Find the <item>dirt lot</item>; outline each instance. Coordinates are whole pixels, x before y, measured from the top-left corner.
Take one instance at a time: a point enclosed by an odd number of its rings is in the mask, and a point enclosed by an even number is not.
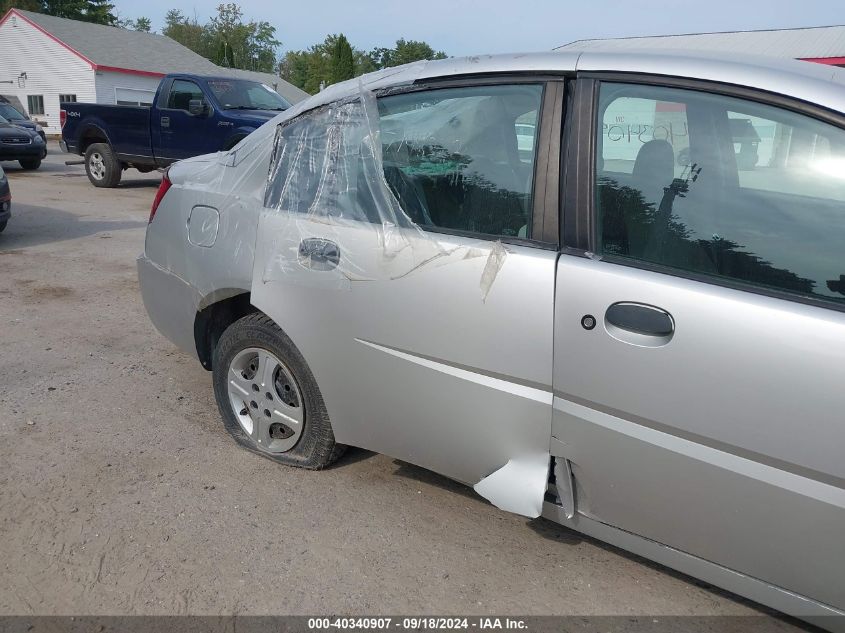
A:
[[[158,177],[129,172],[117,191],[90,187],[81,167],[65,167],[56,147],[39,172],[22,172],[6,162],[14,199],[13,216],[0,242],[0,614],[376,614],[380,613],[737,615],[760,613],[755,606],[540,519],[531,521],[497,510],[469,489],[414,466],[360,450],[352,450],[333,468],[320,474],[282,467],[237,448],[224,431],[213,400],[210,377],[197,363],[179,353],[151,327],[140,300],[135,267]],[[769,619],[771,629],[793,630],[793,621]]]

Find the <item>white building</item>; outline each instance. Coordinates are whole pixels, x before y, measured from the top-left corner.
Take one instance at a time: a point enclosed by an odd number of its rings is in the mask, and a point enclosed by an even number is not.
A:
[[[222,76],[236,76],[262,82],[272,87],[291,103],[298,102],[309,95],[275,75],[221,68],[166,36],[77,21],[11,8],[0,21],[0,94],[18,98],[30,116],[41,123],[48,134],[60,134],[59,104],[62,100],[108,104],[147,105],[151,103],[160,79],[166,74],[176,72]]]

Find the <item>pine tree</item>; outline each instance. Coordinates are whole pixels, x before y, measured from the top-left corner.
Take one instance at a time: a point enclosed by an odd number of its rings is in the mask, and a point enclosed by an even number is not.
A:
[[[331,50],[330,69],[330,83],[337,83],[354,77],[355,73],[354,57],[352,48],[346,37],[342,34],[337,37]]]

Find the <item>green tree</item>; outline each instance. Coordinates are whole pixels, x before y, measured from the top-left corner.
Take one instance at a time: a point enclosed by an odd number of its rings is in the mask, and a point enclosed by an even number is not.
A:
[[[141,32],[151,32],[151,20],[148,18],[143,16],[136,19],[134,23],[133,30]]]
[[[107,25],[116,25],[117,21],[117,17],[113,12],[115,5],[105,0],[86,0],[86,5],[82,19],[83,21]]]
[[[331,50],[329,63],[330,69],[330,83],[337,83],[355,77],[355,68],[353,50],[346,37],[342,34],[336,36]]]
[[[172,9],[165,15],[165,26],[161,33],[203,56],[211,59],[212,55],[207,29],[195,18],[188,18],[179,9]]]
[[[396,66],[421,60],[428,60],[445,59],[447,56],[444,52],[440,51],[435,52],[431,46],[425,42],[421,41],[399,39],[389,55],[389,63],[385,66]]]
[[[42,10],[42,4],[41,0],[0,0],[0,15],[4,15],[9,9],[16,8],[30,11],[41,12]]]
[[[211,58],[218,64],[231,67],[266,72],[274,72],[277,62],[277,52],[280,42],[275,38],[276,29],[266,21],[244,23],[242,10],[234,2],[217,6],[217,15],[212,18],[206,28],[208,36],[214,44],[215,56]]]
[[[377,47],[368,52],[353,48],[344,35],[328,35],[324,41],[305,50],[287,52],[279,64],[279,69],[281,77],[309,93],[314,93],[328,85],[380,69],[423,59],[441,59],[446,57],[445,53],[435,50],[427,43],[418,41],[399,39],[393,48]]]
[[[281,60],[279,66],[279,75],[284,79],[294,85],[304,90],[308,80],[308,59],[309,53],[306,51],[288,51]]]

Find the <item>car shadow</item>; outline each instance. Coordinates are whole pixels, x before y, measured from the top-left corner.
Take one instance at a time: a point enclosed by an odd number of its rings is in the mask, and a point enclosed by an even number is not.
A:
[[[45,159],[37,170],[31,170],[23,169],[17,161],[0,161],[0,165],[7,174],[16,178],[22,176],[35,175],[46,172],[55,173],[64,171],[68,168],[62,163],[49,162]]]
[[[331,469],[341,469],[344,467],[353,465],[367,460],[377,455],[377,453],[362,448],[349,446],[340,458],[329,467]]]
[[[13,205],[12,216],[5,231],[0,234],[0,253],[12,251],[23,248],[64,241],[104,233],[145,227],[148,223],[144,220],[87,220],[76,215],[56,208],[28,205]]]
[[[437,487],[452,493],[484,503],[488,503],[484,498],[479,495],[470,487],[429,470],[400,460],[394,460],[394,465],[398,466],[394,471],[394,475],[429,485]]]
[[[698,579],[589,536],[581,533],[542,517],[528,521],[527,526],[543,538],[565,545],[577,545],[583,543],[587,543],[604,551],[611,553],[692,585],[700,587],[721,597],[743,605],[755,611],[772,617],[788,625],[807,631],[815,631],[819,630],[807,623],[773,610],[765,606],[742,597]]]

